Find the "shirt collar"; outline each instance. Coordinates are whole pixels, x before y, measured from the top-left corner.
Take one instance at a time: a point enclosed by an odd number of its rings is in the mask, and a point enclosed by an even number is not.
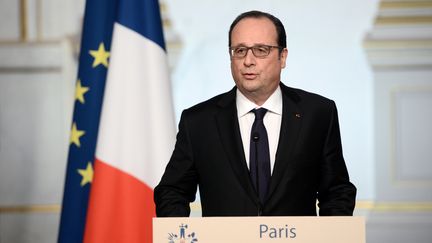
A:
[[[237,88],[236,92],[236,99],[237,111],[238,117],[241,117],[249,113],[252,109],[259,108],[265,108],[269,111],[276,114],[281,115],[282,113],[282,93],[280,87],[278,87],[273,93],[265,102],[262,106],[258,106],[254,103],[245,97]]]

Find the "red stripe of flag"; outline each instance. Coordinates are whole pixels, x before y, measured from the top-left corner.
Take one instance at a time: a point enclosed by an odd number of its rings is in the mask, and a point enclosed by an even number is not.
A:
[[[95,160],[95,176],[93,180],[93,187],[89,202],[84,243],[105,242],[126,242],[130,243],[137,242],[152,242],[152,219],[155,215],[155,208],[153,200],[153,190],[148,186],[134,177],[123,172],[97,159]]]

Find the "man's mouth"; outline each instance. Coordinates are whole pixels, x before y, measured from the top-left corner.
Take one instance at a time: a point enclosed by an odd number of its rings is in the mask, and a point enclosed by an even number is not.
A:
[[[242,76],[246,79],[250,80],[255,79],[258,75],[256,73],[246,72],[247,73],[242,73]]]

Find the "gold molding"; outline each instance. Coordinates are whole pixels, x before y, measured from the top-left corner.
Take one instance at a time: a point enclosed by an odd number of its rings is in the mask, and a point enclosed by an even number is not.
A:
[[[163,13],[167,11],[167,9],[168,9],[166,4],[165,1],[159,1],[160,12]]]
[[[375,203],[373,201],[363,200],[361,201],[356,201],[355,209],[358,210],[370,210],[374,207]]]
[[[403,25],[424,24],[432,24],[432,16],[402,16],[392,17],[382,16],[378,16],[375,21],[375,25]]]
[[[355,210],[365,210],[381,212],[432,212],[432,202],[376,202],[369,200],[360,200],[356,202]],[[190,204],[191,210],[196,212],[201,210],[201,206],[199,202],[194,202]]]
[[[424,201],[426,202],[377,202],[366,200],[360,200],[356,202],[356,210],[366,210],[382,212],[432,212],[432,202]],[[21,213],[19,214],[42,213],[60,213],[61,209],[61,204],[41,204],[39,205],[24,205],[4,206],[0,206],[0,214]],[[192,211],[200,211],[201,207],[200,202],[194,202],[190,204],[190,206]]]
[[[55,66],[49,67],[26,67],[22,66],[14,67],[1,67],[0,65],[0,74],[24,74],[24,73],[28,74],[47,73],[61,73],[63,68]]]
[[[367,210],[379,212],[432,212],[432,202],[385,202],[363,201],[359,201],[357,202],[356,203],[356,210]]]
[[[27,20],[28,12],[28,5],[27,0],[20,0],[20,40],[25,42],[26,41],[28,40],[28,18]]]
[[[0,206],[0,214],[9,213],[59,213],[61,208],[62,207],[58,204],[44,204],[40,205],[24,205],[4,206]]]
[[[416,70],[421,71],[427,71],[432,70],[432,64],[405,64],[397,65],[379,64],[375,64],[371,66],[373,70],[378,72],[395,71],[412,71]]]
[[[425,211],[431,212],[432,210],[432,203],[376,203],[372,209],[373,211],[390,212],[427,212]]]
[[[167,18],[163,18],[162,20],[162,24],[164,29],[170,29],[172,28],[172,24],[171,20]]]
[[[202,210],[201,205],[201,203],[199,202],[192,202],[191,204],[190,202],[190,207],[192,211],[200,211]]]
[[[42,41],[43,39],[43,33],[42,16],[42,5],[41,0],[36,0],[36,40],[38,41]]]
[[[409,8],[413,9],[424,8],[432,8],[432,1],[382,1],[379,8],[382,9],[404,9]]]
[[[363,47],[366,49],[423,49],[428,48],[426,49],[432,48],[432,40],[367,40],[363,43]]]
[[[47,40],[43,40],[45,41],[37,40],[29,40],[24,43],[22,41],[12,40],[0,40],[0,45],[23,45],[27,46],[34,45],[56,44],[60,44],[66,39],[51,39]]]

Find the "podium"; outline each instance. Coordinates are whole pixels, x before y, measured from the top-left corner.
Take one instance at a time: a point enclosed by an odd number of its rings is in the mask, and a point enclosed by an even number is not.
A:
[[[252,243],[275,242],[310,243],[365,243],[365,221],[364,217],[204,217],[200,218],[153,218],[153,243],[211,243],[216,242],[233,243],[243,242]]]

